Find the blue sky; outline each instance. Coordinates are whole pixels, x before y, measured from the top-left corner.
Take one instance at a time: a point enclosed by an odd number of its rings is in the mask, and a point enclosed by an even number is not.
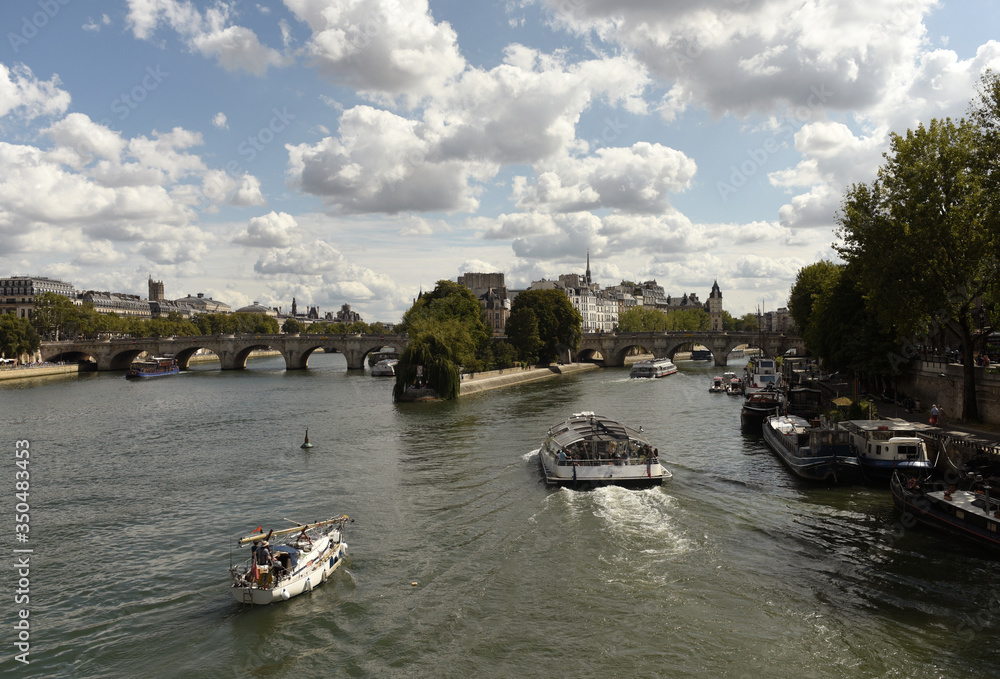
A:
[[[700,3],[636,0],[510,0],[499,2],[368,0],[269,0],[237,2],[35,0],[3,3],[0,16],[0,273],[49,275],[85,288],[145,294],[147,277],[164,280],[169,298],[202,292],[238,307],[253,301],[287,308],[292,300],[327,311],[348,303],[368,320],[397,321],[420,289],[469,271],[504,271],[510,288],[584,269],[589,250],[593,275],[602,285],[655,278],[671,295],[694,291],[704,298],[717,279],[730,313],[782,306],[798,269],[834,253],[837,208],[848,185],[873,178],[890,133],[934,118],[964,115],[983,69],[1000,67],[1000,8],[993,2],[770,0],[706,0]]]

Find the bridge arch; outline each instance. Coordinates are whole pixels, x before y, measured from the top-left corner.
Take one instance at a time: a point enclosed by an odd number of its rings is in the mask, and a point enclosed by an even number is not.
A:
[[[100,369],[98,358],[87,352],[72,350],[67,350],[56,353],[46,354],[46,352],[42,352],[42,360],[53,363],[76,363],[94,370]]]

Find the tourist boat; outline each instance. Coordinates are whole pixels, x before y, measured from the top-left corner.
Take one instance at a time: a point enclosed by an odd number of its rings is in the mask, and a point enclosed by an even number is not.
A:
[[[711,351],[708,349],[694,349],[691,353],[691,360],[711,360],[713,357]]]
[[[777,364],[775,359],[763,358],[757,358],[748,362],[745,368],[744,389],[747,394],[768,389],[780,390],[782,385],[781,375],[777,370]]]
[[[741,411],[741,427],[747,431],[760,431],[764,420],[770,416],[780,414],[784,409],[784,401],[781,393],[772,389],[749,393],[744,401]]]
[[[372,367],[382,360],[395,358],[398,359],[399,355],[394,349],[390,351],[385,351],[373,352],[368,355],[367,360],[369,366]]]
[[[639,486],[658,485],[673,476],[659,461],[658,451],[650,445],[641,427],[637,430],[608,417],[585,411],[573,415],[549,428],[546,437],[537,452],[546,483],[553,485],[564,485],[581,488],[609,485]]]
[[[127,378],[146,378],[179,374],[179,368],[175,359],[171,356],[164,356],[162,357],[151,357],[143,360],[135,361],[130,365],[126,375]]]
[[[630,371],[630,378],[659,378],[674,374],[678,371],[676,366],[669,358],[656,358],[652,359],[640,361],[633,364]]]
[[[395,376],[395,369],[398,363],[398,359],[384,359],[377,362],[371,369],[371,376]]]
[[[853,446],[865,477],[874,482],[888,483],[896,471],[926,476],[936,465],[931,459],[926,441],[919,436],[920,432],[937,429],[929,425],[897,419],[881,419],[877,420],[850,420],[839,424],[851,434]]]
[[[346,555],[347,545],[344,541],[344,526],[350,519],[344,516],[309,524],[298,524],[291,528],[270,531],[266,534],[260,529],[238,540],[238,547],[253,545],[252,555],[243,564],[231,565],[232,593],[238,602],[259,605],[268,604],[289,599],[319,586],[341,565]],[[270,552],[270,563],[258,563],[265,560],[262,555],[265,544]],[[281,538],[279,542],[268,544],[274,537]]]
[[[723,393],[726,388],[722,376],[714,376],[713,379],[712,384],[709,388],[709,393]]]
[[[960,480],[966,489],[959,489],[957,484],[949,486],[941,482],[932,482],[928,476],[907,475],[898,471],[891,476],[890,487],[895,504],[906,517],[912,517],[924,524],[994,549],[1000,549],[1000,498],[996,493],[997,487],[981,477],[966,477]]]
[[[792,472],[804,479],[831,483],[852,483],[858,481],[861,476],[858,460],[852,448],[850,434],[844,430],[825,428],[794,415],[774,415],[765,419],[762,429],[763,438]]]

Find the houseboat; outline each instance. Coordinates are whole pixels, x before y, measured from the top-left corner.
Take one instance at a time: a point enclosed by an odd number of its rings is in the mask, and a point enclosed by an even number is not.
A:
[[[126,375],[127,378],[147,378],[179,374],[179,368],[174,357],[170,356],[164,356],[162,357],[152,357],[142,360],[134,361],[130,366]]]
[[[926,475],[935,467],[926,439],[919,434],[938,429],[927,424],[910,422],[899,419],[880,419],[876,420],[852,420],[841,422],[840,426],[851,434],[853,446],[865,477],[872,482],[888,483],[896,471],[912,474]]]
[[[802,479],[831,483],[853,483],[861,479],[859,464],[852,448],[849,433],[843,430],[821,427],[795,415],[777,415],[766,418],[762,426],[763,438],[790,470]]]

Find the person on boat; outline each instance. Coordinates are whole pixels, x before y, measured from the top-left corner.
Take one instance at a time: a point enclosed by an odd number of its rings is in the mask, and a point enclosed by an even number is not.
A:
[[[567,457],[565,449],[561,448],[558,454],[558,465],[562,466],[566,465],[567,461]]]
[[[932,425],[937,425],[939,417],[939,410],[937,404],[933,404],[931,408],[929,422]]]

